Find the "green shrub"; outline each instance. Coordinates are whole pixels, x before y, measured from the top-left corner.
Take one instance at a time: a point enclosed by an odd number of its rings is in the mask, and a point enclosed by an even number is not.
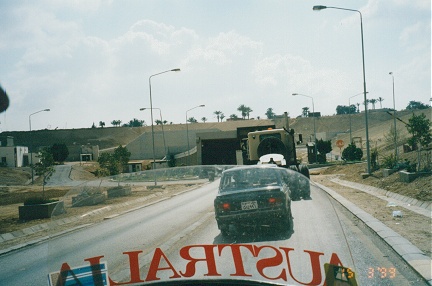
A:
[[[383,156],[383,161],[382,159],[381,165],[383,168],[390,169],[397,169],[397,165],[398,163],[394,154],[390,154],[389,156]]]
[[[409,160],[405,159],[404,162],[398,162],[396,165],[396,169],[399,170],[406,170],[408,172],[416,172],[416,165],[415,163],[411,163]]]
[[[343,150],[342,155],[342,159],[348,161],[359,161],[362,159],[363,155],[363,151],[354,144],[350,144]]]

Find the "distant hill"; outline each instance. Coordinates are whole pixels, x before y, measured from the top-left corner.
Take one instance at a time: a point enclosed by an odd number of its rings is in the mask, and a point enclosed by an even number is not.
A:
[[[145,126],[143,127],[116,127],[73,129],[47,130],[38,130],[30,132],[26,131],[8,131],[0,133],[0,137],[11,136],[14,138],[14,144],[20,146],[29,146],[33,145],[35,149],[39,147],[47,146],[51,146],[55,143],[65,143],[71,152],[76,152],[83,145],[98,145],[100,150],[114,148],[120,145],[126,145],[134,140],[145,132],[151,132],[151,126]],[[349,142],[350,115],[335,115],[331,116],[325,116],[316,118],[316,133],[324,132],[339,133],[333,140],[340,139]],[[369,120],[369,137],[374,144],[380,144],[383,142],[384,134],[388,133],[393,123],[393,118],[384,110],[370,110],[368,118]],[[291,128],[295,130],[296,135],[303,134],[306,141],[310,134],[313,134],[313,118],[290,118],[289,123]],[[227,122],[221,122],[193,123],[193,130],[202,130],[217,129],[226,131],[229,130],[236,130],[237,126],[242,122],[229,121]],[[351,123],[353,136],[365,137],[365,124],[364,113],[351,114]],[[250,126],[255,124],[259,125],[274,124],[273,120],[265,119],[254,119],[244,123]],[[174,124],[172,125],[165,125],[165,132],[185,129],[185,124]],[[409,110],[396,112],[398,117],[407,122],[413,112]],[[424,110],[416,110],[415,114],[425,113],[428,118],[431,119],[432,108]],[[397,121],[398,126],[405,135],[407,135],[406,129],[402,122]],[[156,129],[160,130],[160,126],[155,126]]]

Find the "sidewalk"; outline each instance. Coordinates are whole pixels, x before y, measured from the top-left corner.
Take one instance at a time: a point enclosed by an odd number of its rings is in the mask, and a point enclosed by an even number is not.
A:
[[[419,274],[432,286],[432,260],[428,256],[409,241],[397,233],[380,221],[364,211],[332,189],[317,182],[313,183],[321,188],[364,223],[390,246],[397,253]],[[431,219],[431,203],[423,202],[370,186],[342,180],[338,178],[333,178],[329,181],[367,193],[376,197],[398,205]]]

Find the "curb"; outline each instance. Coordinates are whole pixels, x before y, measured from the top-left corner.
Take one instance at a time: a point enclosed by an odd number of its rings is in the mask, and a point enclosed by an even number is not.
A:
[[[314,184],[321,188],[344,207],[367,225],[372,230],[400,256],[405,261],[426,281],[432,286],[432,275],[431,271],[432,259],[427,256],[420,250],[410,242],[388,227],[383,223],[361,209],[331,189],[321,184],[314,182]]]

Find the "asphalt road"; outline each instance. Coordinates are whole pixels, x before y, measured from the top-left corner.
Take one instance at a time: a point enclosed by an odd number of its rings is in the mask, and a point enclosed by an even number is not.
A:
[[[330,261],[336,255],[344,265],[353,269],[360,285],[406,285],[411,284],[422,285],[415,274],[386,246],[348,213],[335,203],[320,189],[313,187],[311,191],[311,199],[292,202],[294,220],[292,229],[281,232],[267,226],[251,229],[232,229],[232,236],[222,237],[214,220],[213,203],[218,182],[213,182],[200,188],[82,229],[59,236],[47,241],[0,256],[0,285],[47,285],[47,273],[58,270],[65,261],[72,267],[88,264],[83,259],[100,256],[105,256],[100,260],[108,262],[109,277],[117,282],[130,280],[130,264],[139,266],[139,279],[145,279],[149,272],[149,268],[156,269],[158,278],[175,276],[175,273],[189,274],[193,272],[194,277],[204,277],[213,271],[228,277],[232,274],[242,272],[246,275],[276,277],[285,274],[285,280],[275,280],[280,283],[299,284],[295,281],[307,283],[318,278],[323,284],[323,264]],[[232,245],[251,244],[264,249],[258,254],[253,254],[245,245],[241,247],[243,271],[233,256]],[[215,258],[191,263],[181,255],[179,249],[183,249],[195,258],[210,257],[209,248]],[[262,262],[257,261],[263,258],[272,256],[284,259]],[[319,259],[320,270],[314,267],[313,259]],[[137,263],[128,261],[130,256],[132,261],[134,253],[139,257]],[[267,265],[261,273],[257,270],[262,263]],[[160,249],[159,260],[155,259],[156,248]],[[214,269],[210,271],[209,260],[214,261]],[[227,245],[217,251],[215,244]],[[397,269],[393,275],[393,268]]]
[[[65,186],[70,185],[76,185],[77,183],[70,179],[69,175],[70,175],[72,165],[64,164],[66,165],[55,165],[54,168],[55,170],[47,182],[46,186],[57,186],[61,185]]]

